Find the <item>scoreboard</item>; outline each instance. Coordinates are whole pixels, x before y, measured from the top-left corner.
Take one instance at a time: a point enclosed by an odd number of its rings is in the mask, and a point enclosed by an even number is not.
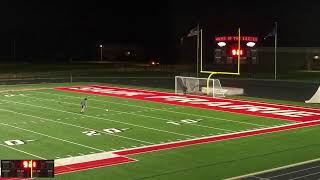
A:
[[[54,176],[54,160],[1,160],[1,166],[0,177],[5,178],[37,178],[35,177],[44,178],[53,178]]]
[[[241,63],[242,64],[258,64],[257,57],[257,52],[256,45],[258,42],[258,37],[254,36],[241,36],[240,39],[240,50],[238,49],[238,45],[239,37],[237,36],[219,36],[214,39],[216,45],[215,49],[214,58],[214,62],[217,64],[235,64],[239,63],[237,61],[238,55],[240,55]]]

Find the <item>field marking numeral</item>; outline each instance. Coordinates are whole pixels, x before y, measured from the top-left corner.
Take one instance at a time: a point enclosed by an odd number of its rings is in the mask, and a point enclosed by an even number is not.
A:
[[[105,129],[101,130],[107,133],[110,134],[120,133],[125,131],[129,129],[129,128],[118,129],[116,128],[107,128],[109,129]],[[98,136],[102,134],[95,130],[89,130],[91,131],[87,131],[81,132],[84,134],[88,136]]]
[[[116,128],[107,128],[109,129],[104,129],[102,130],[108,133],[113,134],[122,132],[123,131]]]
[[[185,119],[186,120],[181,120],[181,123],[190,124],[199,122],[199,120]]]
[[[172,121],[169,121],[166,123],[176,125],[182,125],[180,123]]]
[[[183,119],[185,120],[175,121],[169,121],[166,123],[176,125],[188,124],[192,124],[197,123],[201,120],[200,119],[196,120],[188,119]]]
[[[4,141],[4,143],[6,143],[8,145],[12,146],[17,145],[21,145],[26,143],[21,140],[7,140],[9,141]]]
[[[3,96],[8,97],[21,96],[26,96],[23,94],[6,94]]]
[[[92,130],[91,131],[87,131],[81,132],[84,134],[88,136],[93,136],[102,135],[96,131]]]

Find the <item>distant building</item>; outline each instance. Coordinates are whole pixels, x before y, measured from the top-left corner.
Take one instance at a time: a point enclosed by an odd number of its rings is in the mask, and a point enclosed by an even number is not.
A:
[[[102,59],[105,61],[120,61],[124,62],[126,61],[130,62],[141,61],[145,60],[145,49],[142,47],[138,45],[130,44],[113,44],[109,43],[111,44],[102,44],[102,49],[99,44],[97,50],[97,60],[100,60],[101,56],[101,48],[102,50]]]
[[[279,69],[279,70],[284,71],[307,70],[320,70],[320,47],[278,47],[277,50],[277,65]],[[259,47],[258,49],[258,53],[259,65],[256,70],[263,71],[269,71],[273,69],[274,67],[274,47]]]

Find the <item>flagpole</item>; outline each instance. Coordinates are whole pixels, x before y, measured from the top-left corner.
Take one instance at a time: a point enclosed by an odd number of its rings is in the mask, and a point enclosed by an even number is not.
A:
[[[196,73],[196,77],[198,77],[198,76],[199,70],[198,72],[199,64],[199,49],[200,39],[199,34],[200,36],[199,29],[199,23],[197,26],[197,62]]]
[[[275,22],[275,53],[274,57],[275,55],[274,59],[275,57],[274,62],[274,67],[275,65],[274,69],[275,67],[274,72],[274,79],[277,80],[277,22]]]
[[[204,30],[200,29],[200,71],[201,73],[203,69],[202,68],[203,54],[203,31]]]

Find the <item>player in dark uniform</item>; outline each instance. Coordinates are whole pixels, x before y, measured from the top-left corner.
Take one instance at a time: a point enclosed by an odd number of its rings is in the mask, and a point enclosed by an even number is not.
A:
[[[84,100],[82,100],[80,104],[81,106],[81,113],[83,113],[84,112],[86,107],[87,107],[87,98],[84,98]]]

